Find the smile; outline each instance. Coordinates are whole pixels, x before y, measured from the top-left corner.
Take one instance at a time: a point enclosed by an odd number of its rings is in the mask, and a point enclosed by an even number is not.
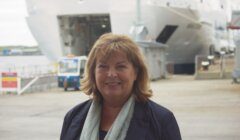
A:
[[[105,82],[106,85],[112,85],[110,86],[119,85],[122,83],[120,82]]]

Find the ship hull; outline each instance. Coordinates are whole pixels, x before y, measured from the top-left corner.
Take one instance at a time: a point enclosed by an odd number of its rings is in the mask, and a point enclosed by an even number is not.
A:
[[[130,29],[136,21],[136,6],[134,1],[126,3],[125,1],[118,2],[116,1],[106,1],[97,2],[93,0],[86,1],[78,4],[76,1],[72,0],[67,1],[59,0],[53,0],[50,2],[26,0],[29,14],[27,21],[28,24],[43,53],[48,56],[51,60],[56,60],[60,57],[65,55],[68,53],[72,53],[78,55],[87,55],[93,43],[101,33],[108,32],[113,32],[113,33],[130,35]],[[141,22],[148,30],[148,34],[145,39],[151,41],[155,41],[167,44],[168,46],[166,55],[168,63],[175,65],[177,69],[181,70],[180,66],[186,67],[191,65],[192,69],[194,68],[195,55],[205,55],[209,53],[209,48],[212,44],[212,30],[210,24],[199,23],[199,18],[198,11],[185,8],[180,8],[166,7],[142,3],[141,8]],[[109,20],[105,25],[110,26],[98,34],[91,33],[98,31],[95,26],[88,25],[89,18],[94,17],[102,17],[101,21]],[[164,32],[172,32],[168,36],[164,36]],[[96,30],[86,34],[87,30]],[[93,35],[92,39],[86,38]],[[86,40],[92,40],[85,43]],[[75,53],[77,52],[85,52],[83,53]],[[89,46],[83,46],[87,44]]]

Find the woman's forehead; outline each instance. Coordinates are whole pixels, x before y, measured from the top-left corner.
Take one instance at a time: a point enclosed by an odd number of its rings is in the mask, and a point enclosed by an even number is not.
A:
[[[119,61],[129,61],[127,57],[127,54],[125,52],[121,51],[116,51],[112,52],[108,54],[103,55],[96,57],[97,62],[105,62],[110,61],[114,59],[119,59]]]

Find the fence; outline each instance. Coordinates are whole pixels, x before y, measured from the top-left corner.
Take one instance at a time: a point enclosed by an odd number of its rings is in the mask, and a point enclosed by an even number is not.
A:
[[[195,61],[195,79],[228,79],[232,78],[232,72],[234,68],[234,55],[230,54],[223,54],[219,56],[206,56],[200,55],[196,56]]]
[[[49,90],[57,87],[57,75],[56,77],[57,71],[57,66],[54,62],[53,64],[41,65],[21,66],[16,67],[16,66],[5,67],[1,67],[0,72],[0,73],[5,72],[16,72],[19,80],[18,84],[20,85],[20,89],[24,89],[20,92],[28,93],[39,92]],[[0,83],[0,93],[4,93],[5,91],[1,85]],[[0,75],[0,82],[1,84],[2,82],[2,78]],[[28,83],[33,82],[30,84]]]

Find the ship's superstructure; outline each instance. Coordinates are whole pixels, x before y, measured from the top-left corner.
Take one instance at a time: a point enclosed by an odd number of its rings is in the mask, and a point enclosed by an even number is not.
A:
[[[43,0],[26,0],[29,16],[27,20],[32,33],[42,50],[50,59],[55,60],[61,56],[71,53],[77,55],[87,55],[96,39],[102,34],[107,32],[111,32],[119,34],[126,34],[132,36],[136,33],[142,33],[145,28],[147,34],[142,38],[146,41],[154,41],[166,44],[168,45],[167,52],[167,61],[175,65],[175,71],[181,72],[189,68],[191,72],[194,68],[194,59],[197,54],[209,54],[214,47],[214,41],[215,28],[226,27],[227,15],[225,17],[225,13],[227,9],[221,1],[214,7],[212,6],[212,2],[217,0],[144,0],[140,1],[141,17],[136,17],[136,1],[122,0],[103,0],[99,1],[95,0],[53,0],[49,1]],[[139,24],[140,21],[141,26],[133,34],[133,30],[134,25]],[[217,18],[221,15],[221,19]]]

